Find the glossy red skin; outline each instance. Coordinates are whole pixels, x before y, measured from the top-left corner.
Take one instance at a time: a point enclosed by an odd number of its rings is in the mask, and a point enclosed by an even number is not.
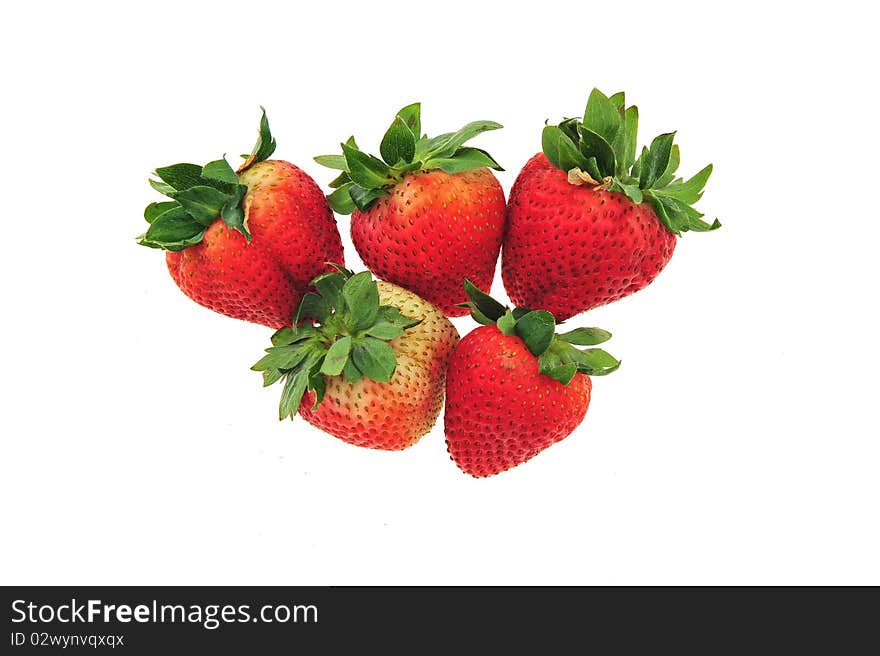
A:
[[[538,153],[525,165],[514,184],[508,204],[508,225],[502,253],[502,280],[510,298],[516,305],[549,310],[560,321],[595,307],[618,300],[643,288],[653,281],[671,258],[676,244],[676,236],[662,225],[652,207],[647,202],[637,205],[622,194],[569,184],[566,173],[550,164],[543,153]]]
[[[538,360],[518,337],[504,335],[495,325],[478,327],[463,338],[454,351],[447,371],[445,425],[447,447],[452,459],[464,472],[476,477],[491,476],[526,462],[543,450],[568,436],[583,420],[589,405],[592,380],[587,376],[578,372],[567,386],[538,372]]]
[[[195,302],[224,315],[276,328],[290,324],[300,300],[314,277],[330,269],[325,263],[329,261],[343,264],[343,248],[334,217],[320,188],[305,172],[288,162],[270,160],[253,165],[239,177],[249,188],[243,202],[252,239],[249,244],[241,234],[228,228],[219,218],[208,228],[202,241],[179,252],[167,252],[166,260],[170,274],[182,291]]]
[[[467,301],[463,288],[463,279],[468,278],[481,289],[490,289],[504,233],[506,208],[503,190],[490,169],[482,168],[455,174],[448,174],[438,170],[411,174],[364,212],[354,211],[351,220],[352,241],[365,265],[380,278],[409,289],[439,308],[448,316],[463,316],[469,311],[456,305]]]

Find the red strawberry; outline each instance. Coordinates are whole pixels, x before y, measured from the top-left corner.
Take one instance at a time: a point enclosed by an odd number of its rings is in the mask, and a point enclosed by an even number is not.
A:
[[[389,283],[375,283],[368,271],[357,275],[340,268],[338,273],[325,274],[314,281],[319,294],[306,294],[296,318],[313,317],[317,324],[297,321],[298,328],[283,328],[273,336],[273,345],[253,369],[262,371],[267,385],[284,378],[285,382],[280,408],[280,418],[293,417],[297,411],[311,424],[349,443],[375,449],[398,450],[411,446],[434,425],[442,407],[447,363],[458,338],[455,328],[439,310],[411,292]]]
[[[462,288],[463,279],[469,278],[488,288],[492,282],[503,235],[506,211],[503,190],[489,168],[502,170],[492,157],[482,150],[462,145],[483,131],[503,127],[491,121],[474,121],[457,132],[431,138],[421,137],[420,106],[417,102],[400,110],[385,135],[380,146],[381,160],[359,150],[352,136],[342,147],[344,154],[315,157],[317,163],[343,171],[331,184],[336,190],[327,197],[333,209],[342,214],[352,214],[351,231],[353,244],[364,262],[379,277],[409,289],[438,307],[449,316],[462,316],[467,311],[457,305],[465,300]]]
[[[150,204],[144,214],[151,226],[141,238],[141,245],[165,249],[169,272],[182,291],[197,303],[225,315],[277,328],[289,324],[299,302],[314,277],[328,269],[327,261],[343,261],[343,250],[334,217],[319,187],[307,174],[289,162],[267,159],[276,149],[264,111],[259,137],[253,152],[236,173],[223,158],[205,165],[179,164],[157,169],[156,173],[163,182],[149,181],[153,187],[174,200]]]
[[[508,226],[502,253],[502,281],[512,301],[521,306],[546,308],[561,320],[624,297],[650,284],[673,255],[677,235],[685,231],[711,231],[721,226],[717,220],[708,225],[691,205],[699,199],[713,166],[709,165],[687,181],[674,177],[679,163],[679,149],[673,143],[674,133],[660,135],[635,159],[638,116],[637,107],[625,107],[623,92],[608,98],[595,88],[590,96],[583,121],[568,118],[557,126],[545,126],[542,139],[543,152],[533,157],[521,171],[511,191],[508,207]]]
[[[617,369],[620,363],[602,349],[579,350],[573,345],[595,345],[610,339],[610,333],[597,328],[580,328],[556,336],[554,317],[548,311],[505,308],[470,284],[466,283],[473,318],[485,325],[464,336],[453,353],[447,374],[445,427],[448,450],[452,458],[463,471],[476,477],[490,476],[524,463],[546,448],[568,436],[582,421],[589,405],[592,385],[588,374],[605,375]]]

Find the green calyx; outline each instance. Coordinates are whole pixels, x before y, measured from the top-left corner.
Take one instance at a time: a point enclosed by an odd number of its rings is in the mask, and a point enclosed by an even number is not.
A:
[[[201,241],[205,231],[219,216],[230,229],[237,230],[250,242],[251,236],[247,228],[242,202],[248,188],[240,183],[238,175],[255,163],[266,160],[275,151],[276,143],[271,134],[265,110],[261,107],[262,113],[259,135],[251,155],[241,155],[246,160],[235,172],[224,157],[202,166],[185,162],[155,169],[155,173],[159,180],[149,180],[150,186],[172,200],[152,203],[145,208],[144,217],[150,225],[146,232],[138,238],[139,243],[147,247],[178,251]]]
[[[311,281],[317,293],[307,293],[302,299],[291,327],[280,328],[271,338],[273,346],[266,349],[266,355],[253,365],[253,370],[262,372],[265,386],[284,380],[279,409],[279,419],[293,418],[299,409],[304,395],[309,390],[315,393],[315,406],[323,400],[326,387],[325,376],[333,377],[342,375],[348,383],[355,383],[365,376],[377,382],[388,382],[396,370],[397,358],[389,342],[420,323],[401,314],[396,307],[380,304],[377,284],[368,270],[357,274],[335,264],[336,271],[324,274]]]
[[[366,210],[379,198],[385,195],[409,173],[437,169],[452,174],[483,167],[488,167],[501,171],[501,167],[485,150],[462,145],[483,132],[502,128],[501,124],[491,121],[477,121],[469,123],[458,131],[429,138],[421,133],[420,102],[403,107],[397,114],[380,143],[381,159],[360,150],[353,136],[341,145],[342,154],[317,156],[313,159],[320,165],[342,171],[329,185],[335,190],[327,196],[328,204],[339,214],[351,214],[355,209]]]
[[[551,163],[569,174],[569,182],[573,184],[588,184],[624,194],[635,203],[649,202],[665,227],[677,235],[685,231],[705,232],[722,227],[717,219],[710,224],[702,220],[703,215],[691,206],[700,199],[704,187],[712,171],[712,164],[708,165],[687,181],[675,177],[680,159],[679,147],[673,144],[675,133],[667,133],[656,137],[636,158],[637,146],[638,108],[634,106],[626,107],[623,91],[608,97],[594,88],[589,97],[583,119],[569,118],[555,126],[547,125],[542,132],[542,150]]]
[[[467,279],[463,284],[469,301],[460,305],[470,308],[472,318],[484,325],[496,325],[502,333],[520,338],[529,350],[538,360],[540,373],[567,385],[577,372],[595,376],[607,375],[619,368],[621,362],[601,348],[578,349],[577,346],[593,346],[603,343],[611,338],[611,333],[599,328],[577,328],[568,332],[556,334],[556,323],[552,314],[545,310],[534,310],[518,307],[511,310],[480,290]]]

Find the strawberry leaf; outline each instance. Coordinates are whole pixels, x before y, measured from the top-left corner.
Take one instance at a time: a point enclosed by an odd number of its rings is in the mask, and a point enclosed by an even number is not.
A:
[[[349,184],[351,181],[351,177],[348,173],[348,171],[343,171],[329,182],[329,183],[326,185],[332,189],[338,189],[343,186]]]
[[[308,386],[311,366],[316,358],[312,355],[285,376],[285,381],[279,405],[279,419],[293,418],[298,411],[304,394]]]
[[[670,159],[671,149],[674,137],[674,133],[668,133],[657,136],[652,142],[647,154],[647,158],[642,164],[640,175],[640,187],[643,189],[648,189],[652,187],[661,174],[665,171]]]
[[[585,160],[584,169],[593,179],[597,181],[601,181],[604,177],[598,166],[597,161],[595,157],[590,157]]]
[[[147,231],[140,240],[141,245],[174,251],[178,251],[200,242],[204,235],[204,230],[220,217],[228,228],[238,231],[250,242],[251,236],[247,228],[242,202],[247,192],[247,187],[239,183],[238,177],[224,157],[201,166],[189,163],[180,163],[155,169],[160,181],[150,179],[149,184],[157,191],[175,200],[175,205],[188,214],[199,229],[185,227],[186,222],[179,218],[179,212],[173,222],[168,219],[153,232]],[[258,140],[254,150],[240,170],[267,158],[275,150],[275,142],[270,133],[265,111],[263,110]],[[144,214],[145,219],[152,226],[164,212],[172,208],[172,204],[164,202],[148,204]],[[181,235],[188,231],[193,234],[185,238],[173,239],[173,235]],[[161,239],[155,235],[165,234]]]
[[[584,158],[595,158],[600,176],[597,180],[614,174],[615,170],[615,156],[612,148],[609,142],[601,135],[593,131],[589,128],[583,125],[579,125],[578,130],[580,138],[579,148]]]
[[[364,375],[377,382],[389,382],[396,368],[396,357],[392,348],[387,342],[371,337],[365,337],[352,347],[351,356],[353,362]]]
[[[402,336],[407,330],[421,322],[405,316],[396,307],[379,305],[378,288],[369,271],[355,274],[332,263],[336,271],[318,276],[312,282],[318,293],[307,293],[301,301],[292,325],[276,331],[272,338],[273,346],[267,348],[264,356],[252,366],[253,370],[262,372],[264,387],[284,378],[285,383],[279,406],[279,417],[294,417],[307,389],[315,392],[315,407],[324,397],[328,377],[343,377],[347,384],[355,384],[365,376],[377,382],[388,382],[396,369],[397,359],[394,349],[389,342]]]
[[[197,222],[206,227],[210,225],[220,216],[220,212],[228,199],[228,195],[212,187],[201,185],[197,185],[177,193],[175,199]]]
[[[149,178],[148,182],[153,189],[166,196],[173,198],[177,191],[170,185],[166,183],[150,179]]]
[[[453,157],[444,159],[429,159],[424,164],[425,169],[438,168],[447,173],[453,174],[478,168],[487,167],[492,168],[499,171],[503,170],[497,162],[487,153],[481,149],[466,147],[461,147]]]
[[[589,375],[598,376],[610,374],[618,369],[621,362],[602,349],[589,349],[584,351],[578,351],[579,355],[577,366],[578,371]]]
[[[329,187],[333,189],[337,189],[351,182],[350,176],[347,171],[342,171],[337,177],[328,184]]]
[[[642,164],[648,159],[648,148],[643,146],[640,156],[636,159],[630,171],[630,177],[638,181],[641,177]]]
[[[365,189],[373,189],[380,188],[388,183],[391,178],[391,170],[384,162],[353,147],[346,144],[341,144],[348,166],[349,175],[354,182]]]
[[[589,129],[609,144],[613,143],[620,131],[622,122],[620,112],[616,106],[598,89],[594,88],[590,95],[587,103],[583,120],[583,126]]]
[[[204,231],[204,226],[199,223],[179,205],[168,210],[153,221],[144,236],[144,240],[158,245],[175,245],[190,240]]]
[[[420,111],[421,107],[420,103],[416,102],[405,107],[398,111],[397,116],[402,119],[404,123],[417,140],[420,140],[421,132]]]
[[[380,145],[380,153],[383,159],[389,166],[393,166],[401,162],[410,163],[415,154],[416,137],[402,118],[398,114],[386,132]]]
[[[570,344],[591,346],[600,344],[611,339],[611,333],[599,328],[585,328],[581,327],[565,333],[558,335],[558,338]]]
[[[357,186],[352,182],[348,182],[338,188],[326,197],[328,203],[334,212],[345,215],[351,214],[357,207],[351,195],[351,189]]]
[[[320,155],[313,158],[315,162],[325,167],[344,171],[348,171],[348,164],[344,155]]]
[[[304,295],[297,310],[297,323],[305,319],[312,319],[320,323],[325,323],[330,313],[330,308],[326,300],[320,295],[309,292]]]
[[[386,190],[381,188],[377,189],[365,189],[356,184],[353,184],[347,189],[352,202],[361,211],[366,211],[376,199],[389,194]]]
[[[648,197],[659,217],[666,227],[676,234],[683,231],[707,232],[721,227],[720,223],[716,218],[711,225],[702,220],[702,214],[686,204],[673,197],[666,195],[663,190],[650,191]]]
[[[144,217],[147,222],[151,223],[165,212],[173,208],[179,207],[179,204],[175,201],[168,201],[164,202],[155,202],[151,203],[145,208]]]
[[[462,304],[459,304],[463,307],[467,307],[471,309],[470,315],[474,320],[483,325],[494,325],[496,321],[487,317],[479,309],[475,307],[473,303],[466,303]]]
[[[550,162],[555,166],[566,172],[574,168],[585,168],[586,164],[584,157],[575,144],[558,126],[545,126],[542,135],[542,144],[544,152]]]
[[[312,407],[312,410],[316,409],[318,405],[322,402],[326,393],[326,381],[324,375],[321,373],[320,368],[313,368],[309,377],[308,387],[315,392],[315,400]]]
[[[404,334],[404,329],[400,326],[387,322],[377,322],[365,331],[365,334],[374,337],[385,340],[392,340]]]
[[[484,132],[503,128],[501,124],[491,121],[482,120],[469,123],[456,132],[442,135],[431,140],[424,153],[425,159],[440,159],[452,157],[464,143]]]
[[[403,180],[406,175],[423,171],[439,170],[452,175],[479,168],[488,167],[503,171],[499,164],[484,150],[462,145],[483,132],[502,128],[500,124],[490,121],[473,121],[457,131],[430,137],[421,134],[421,107],[419,103],[413,103],[399,110],[383,137],[379,149],[382,160],[360,150],[352,136],[342,145],[343,155],[322,155],[315,157],[315,161],[324,166],[343,171],[344,175],[339,175],[329,184],[333,191],[326,197],[333,210],[341,214],[350,214],[355,210],[368,211],[375,202]]]
[[[242,206],[242,202],[247,191],[247,187],[243,185],[236,185],[233,191],[220,211],[221,218],[228,227],[239,232],[250,242],[251,236],[245,224],[245,214]]]
[[[706,232],[713,231],[721,227],[720,221],[716,218],[711,224],[704,221],[698,217],[688,217],[688,230],[694,232]]]
[[[293,343],[297,338],[297,332],[291,327],[287,326],[279,329],[271,336],[271,341],[274,346],[287,345]]]
[[[267,387],[272,385],[283,377],[284,374],[278,369],[267,369],[262,371],[263,379],[263,386]]]
[[[313,280],[312,284],[327,303],[339,312],[344,311],[345,307],[342,294],[342,290],[347,278],[342,274],[338,272],[333,272],[320,275]]]
[[[613,191],[617,191],[623,193],[635,203],[638,204],[642,202],[644,197],[642,191],[638,186],[638,184],[627,184],[622,182],[616,178],[614,178],[614,186],[612,188]]]
[[[571,140],[573,144],[577,144],[579,140],[578,126],[581,122],[576,118],[569,118],[562,121],[557,127]]]
[[[519,338],[535,358],[540,373],[567,385],[577,372],[598,375],[611,374],[621,363],[601,349],[580,350],[574,345],[593,345],[602,343],[611,338],[610,332],[597,328],[578,328],[559,335],[555,334],[556,323],[552,314],[545,310],[531,310],[519,307],[509,310],[465,280],[465,289],[470,302],[462,305],[471,308],[472,318],[485,325],[495,325],[502,334]],[[480,309],[491,308],[491,316]]]
[[[342,294],[347,312],[346,323],[351,331],[363,330],[374,324],[378,315],[379,307],[379,298],[377,285],[369,271],[365,271],[347,279],[342,288]]]
[[[257,141],[254,146],[251,153],[238,171],[240,172],[252,166],[255,163],[267,160],[274,152],[277,146],[276,141],[271,133],[267,116],[265,109],[261,107],[262,112]]]
[[[701,198],[703,188],[712,170],[711,164],[687,181],[674,178],[680,163],[680,149],[673,143],[675,132],[662,134],[655,138],[649,147],[644,147],[636,159],[639,113],[635,106],[626,107],[624,92],[607,97],[596,88],[591,93],[582,120],[568,117],[556,126],[545,126],[542,135],[542,150],[552,165],[568,173],[575,167],[586,173],[605,189],[624,194],[634,203],[650,202],[663,225],[677,235],[688,230],[702,232],[717,229],[721,224],[716,220],[710,224],[702,220],[702,214],[690,207]],[[583,184],[583,176],[571,176],[572,184]],[[609,176],[612,184],[606,184]]]
[[[237,185],[239,181],[237,176],[225,158],[210,162],[203,167],[200,175],[203,180],[220,182],[229,185]]]
[[[520,337],[533,355],[539,356],[547,350],[554,338],[555,322],[553,315],[544,309],[527,313],[515,322],[515,334]]]
[[[557,351],[553,349],[549,349],[538,357],[539,369],[540,373],[547,375],[554,369],[562,364],[562,359]]]
[[[623,145],[624,155],[618,172],[624,172],[630,169],[635,161],[637,149],[637,139],[639,116],[637,107],[633,106],[626,109],[624,113],[624,130]]]
[[[350,384],[355,384],[363,378],[363,374],[354,363],[350,357],[346,362],[343,371],[345,381]]]
[[[392,306],[383,306],[379,307],[377,323],[388,323],[405,330],[420,324],[422,320],[412,319],[404,315],[396,308]]]
[[[497,320],[496,324],[499,330],[504,334],[510,336],[515,335],[516,319],[510,310],[506,310],[504,314]]]
[[[703,188],[708,180],[713,168],[711,163],[685,182],[680,179],[670,183],[661,189],[658,189],[658,193],[673,198],[686,204],[690,205],[696,202],[701,198]]]
[[[546,364],[544,360],[544,355],[539,360],[540,373],[560,382],[560,383],[567,386],[577,372],[577,365],[573,363],[560,364],[553,366]]]
[[[654,185],[655,188],[659,188],[666,187],[674,178],[680,163],[680,152],[679,147],[674,143],[671,148],[670,157],[664,173],[657,180]]]
[[[336,376],[341,374],[348,359],[352,348],[352,336],[346,335],[332,344],[325,356],[322,365],[320,369],[321,373],[331,376]]]
[[[304,361],[307,355],[312,351],[311,344],[306,342],[282,346],[274,346],[266,349],[266,355],[250,368],[255,371],[265,371],[270,369],[289,370],[294,368]]]
[[[502,317],[507,312],[507,308],[487,294],[478,288],[469,280],[465,279],[463,284],[467,298],[470,299],[473,308],[477,310],[489,320],[493,323]]]
[[[155,172],[157,176],[175,190],[180,191],[185,190],[202,183],[201,179],[202,167],[195,164],[184,163],[180,163],[165,167],[157,168]]]

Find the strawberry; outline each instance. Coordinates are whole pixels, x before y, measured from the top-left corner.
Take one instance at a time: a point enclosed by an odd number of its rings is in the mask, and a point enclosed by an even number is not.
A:
[[[568,436],[582,421],[589,405],[592,386],[589,375],[604,375],[618,369],[620,362],[602,349],[578,350],[574,345],[597,345],[611,338],[610,332],[595,328],[578,328],[557,336],[553,314],[544,310],[508,309],[466,281],[465,285],[473,318],[484,325],[467,334],[459,343],[452,356],[447,374],[445,425],[447,447],[453,461],[466,473],[476,477],[488,477],[524,463],[548,447]]]
[[[434,425],[442,407],[447,363],[458,340],[458,333],[448,319],[436,308],[413,293],[387,282],[376,283],[369,272],[355,274],[339,267],[336,272],[324,274],[313,281],[318,293],[306,293],[299,307],[293,326],[280,329],[272,338],[273,345],[252,369],[263,372],[265,386],[284,379],[279,418],[294,417],[297,412],[309,423],[349,443],[374,449],[399,450],[411,446]]]
[[[351,214],[352,242],[366,266],[381,278],[409,289],[438,307],[450,317],[468,313],[458,305],[465,300],[461,285],[466,277],[487,288],[491,285],[502,241],[506,211],[503,190],[490,169],[502,170],[495,160],[483,150],[462,145],[484,131],[502,128],[500,124],[489,121],[473,121],[458,131],[431,138],[421,136],[420,103],[402,108],[397,114],[380,145],[381,160],[360,150],[352,137],[341,146],[344,154],[315,157],[318,164],[343,171],[329,186],[336,189],[327,197],[331,207],[340,214]]]
[[[588,100],[583,120],[568,118],[557,126],[545,126],[542,137],[543,153],[536,154],[523,168],[511,190],[508,206],[508,226],[502,253],[502,280],[512,301],[522,306],[546,308],[561,320],[636,292],[652,282],[672,256],[678,235],[687,230],[701,232],[718,229],[720,222],[706,223],[692,206],[702,195],[702,190],[712,170],[711,163],[687,181],[674,177],[679,164],[679,148],[673,144],[674,133],[661,134],[635,159],[638,118],[637,107],[625,107],[623,92],[607,97],[595,88]]]
[[[258,140],[251,154],[236,173],[224,158],[202,166],[184,163],[156,169],[160,181],[150,180],[151,186],[173,200],[148,204],[144,215],[150,226],[140,238],[141,245],[166,250],[166,262],[173,280],[186,295],[199,304],[225,315],[277,328],[288,325],[309,283],[316,275],[329,269],[327,261],[343,261],[342,243],[332,213],[319,187],[307,174],[289,162],[268,159],[276,147],[264,110]]]

